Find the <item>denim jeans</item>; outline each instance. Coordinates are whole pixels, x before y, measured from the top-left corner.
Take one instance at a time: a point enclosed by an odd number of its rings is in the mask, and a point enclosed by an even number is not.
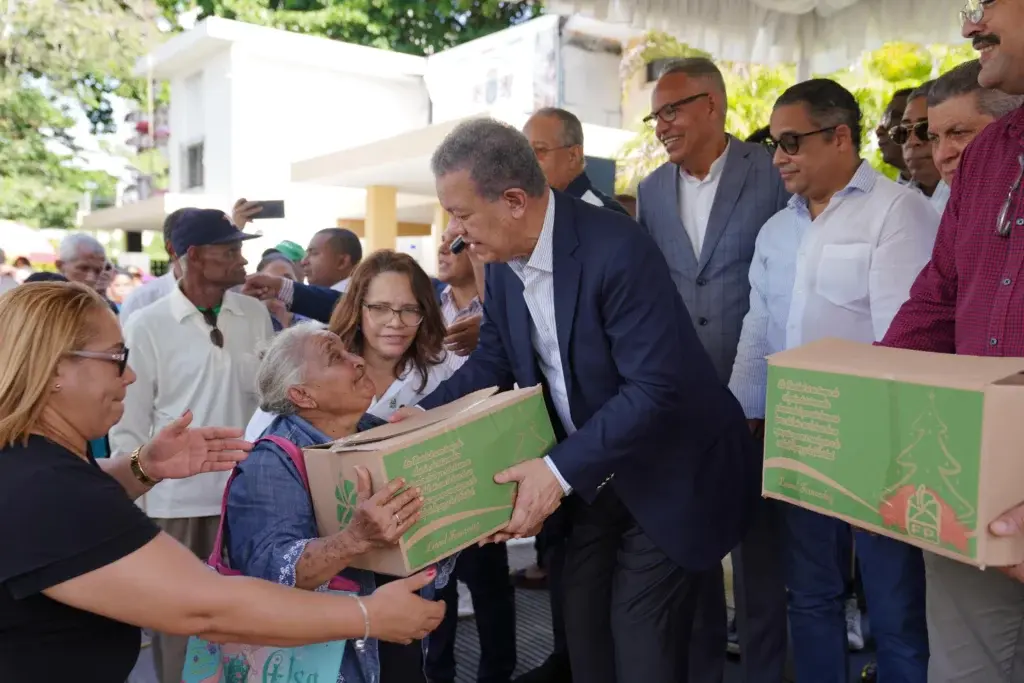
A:
[[[928,645],[925,615],[925,581],[921,551],[904,543],[861,531],[852,532],[847,523],[788,504],[783,517],[785,526],[785,569],[797,683],[847,683],[849,666],[844,604],[851,567],[849,548],[854,538],[872,629],[878,648],[879,683],[927,683]]]

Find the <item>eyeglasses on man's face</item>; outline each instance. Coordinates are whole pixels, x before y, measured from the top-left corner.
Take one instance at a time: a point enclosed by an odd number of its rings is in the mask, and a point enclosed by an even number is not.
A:
[[[976,24],[981,22],[984,16],[985,9],[993,4],[996,0],[967,0],[964,7],[959,14],[961,25],[962,27],[968,23]]]
[[[912,135],[922,142],[927,143],[931,141],[929,137],[928,128],[928,121],[924,120],[909,124],[902,124],[892,127],[888,132],[890,138],[897,144],[902,145],[906,143]]]
[[[799,133],[787,132],[780,135],[778,139],[769,136],[763,143],[770,154],[774,156],[777,149],[781,149],[785,154],[794,155],[798,153],[803,139],[812,136],[834,132],[838,126],[832,126],[803,133]]]
[[[709,97],[709,92],[700,93],[666,104],[656,111],[650,114],[643,119],[643,123],[650,127],[656,126],[659,119],[667,123],[669,123],[675,120],[679,109],[702,98]]]

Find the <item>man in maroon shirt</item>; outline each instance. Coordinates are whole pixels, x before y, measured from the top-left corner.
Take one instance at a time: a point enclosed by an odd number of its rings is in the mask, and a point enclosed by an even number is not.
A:
[[[931,259],[916,281],[909,298],[893,321],[882,343],[889,346],[946,353],[992,356],[1024,356],[1024,136],[1024,107],[987,126],[963,153]],[[1024,682],[1024,566],[983,571],[926,553],[928,618],[931,655],[929,683]],[[980,53],[980,85],[1012,94],[1024,94],[1024,0],[970,0],[961,14],[964,34]],[[989,525],[995,535],[1024,534],[1024,503]]]

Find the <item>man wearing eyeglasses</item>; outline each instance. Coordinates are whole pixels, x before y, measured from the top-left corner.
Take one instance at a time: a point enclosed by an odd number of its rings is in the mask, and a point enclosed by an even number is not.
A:
[[[890,134],[894,142],[901,144],[905,163],[911,174],[913,186],[929,198],[934,209],[941,215],[949,196],[949,187],[943,182],[934,162],[932,144],[928,134],[928,107],[927,98],[934,81],[928,81],[912,91],[908,97],[907,105],[900,125],[892,130]]]
[[[534,113],[524,126],[523,132],[529,140],[549,184],[554,189],[571,195],[589,203],[628,215],[627,210],[616,200],[594,187],[585,171],[584,141],[582,123],[575,115],[564,109],[551,107],[541,109]]]
[[[172,245],[183,275],[168,295],[134,314],[123,331],[137,380],[127,388],[122,419],[109,433],[113,453],[130,453],[150,439],[152,435],[190,409],[194,416],[193,426],[222,425],[243,429],[257,408],[256,377],[258,366],[256,350],[273,336],[272,322],[265,306],[257,300],[228,290],[244,282],[246,261],[241,253],[241,241],[256,237],[238,230],[222,211],[190,209],[180,213],[172,234]],[[163,483],[141,499],[139,504],[160,527],[205,560],[211,551],[221,509],[221,499],[229,472],[198,475],[190,479]],[[155,662],[161,683],[179,683],[188,639],[157,633],[153,642]]]
[[[773,214],[785,207],[789,196],[763,147],[726,135],[725,123],[728,101],[723,75],[710,59],[693,58],[671,63],[660,76],[652,94],[652,113],[645,118],[666,150],[669,160],[638,185],[637,221],[652,236],[666,258],[674,282],[686,306],[693,325],[723,384],[728,382],[744,315],[748,307],[748,273],[758,231]],[[786,605],[781,569],[774,545],[774,505],[761,502],[752,527],[732,556],[741,664],[747,683],[776,683],[783,678],[786,655]],[[692,683],[722,683],[727,645],[726,608],[722,568],[718,565],[707,577],[701,586],[690,655],[690,679]]]
[[[871,343],[881,338],[930,254],[939,218],[922,194],[888,180],[860,158],[861,112],[854,95],[833,80],[814,79],[789,88],[776,103],[771,117],[769,146],[787,189],[794,194],[787,207],[769,220],[759,234],[750,271],[750,309],[745,318],[730,387],[743,406],[748,419],[763,423],[767,377],[767,355],[830,336]],[[846,523],[793,505],[780,504],[784,530],[781,537],[797,681],[846,683],[848,675],[848,640],[844,606],[850,567],[850,529]],[[926,683],[928,647],[924,610],[924,570],[920,551],[897,541],[857,531],[855,535],[862,578],[878,650],[879,679],[911,683]]]
[[[1019,108],[984,128],[962,153],[930,262],[915,281],[908,301],[901,307],[882,343],[889,346],[935,352],[983,356],[1024,357],[1024,189],[1024,109]],[[1024,565],[983,571],[926,553],[928,626],[931,645],[929,683],[1022,683],[1024,676]],[[1024,0],[970,0],[962,11],[963,33],[980,53],[979,85],[1009,94],[1024,95]],[[1000,537],[1024,534],[1024,504],[991,523],[987,531]]]

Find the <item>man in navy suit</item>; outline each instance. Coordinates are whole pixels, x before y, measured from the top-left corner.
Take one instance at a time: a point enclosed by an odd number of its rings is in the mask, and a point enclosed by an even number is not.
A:
[[[419,405],[427,410],[481,388],[542,385],[559,442],[546,458],[529,461],[497,475],[495,481],[519,483],[512,521],[494,540],[530,537],[562,503],[572,520],[565,569],[565,618],[573,678],[588,683],[679,683],[688,680],[688,645],[700,581],[739,540],[760,490],[760,459],[738,404],[718,377],[694,330],[659,248],[630,218],[550,190],[527,139],[515,129],[487,118],[458,125],[436,151],[432,161],[439,201],[452,218],[450,228],[487,267],[484,317],[478,346],[464,366]]]

